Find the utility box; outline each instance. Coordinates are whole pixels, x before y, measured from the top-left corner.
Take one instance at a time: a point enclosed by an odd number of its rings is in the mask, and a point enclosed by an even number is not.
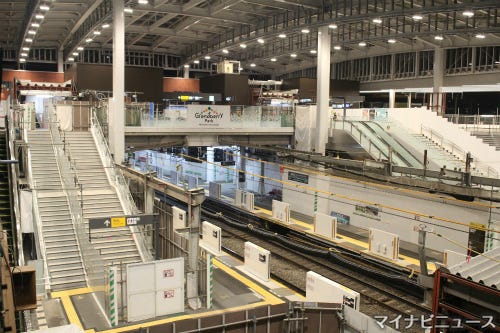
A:
[[[16,268],[12,272],[13,286],[14,296],[15,310],[19,311],[35,309],[37,308],[36,294],[36,271],[35,267],[31,266],[21,266]]]

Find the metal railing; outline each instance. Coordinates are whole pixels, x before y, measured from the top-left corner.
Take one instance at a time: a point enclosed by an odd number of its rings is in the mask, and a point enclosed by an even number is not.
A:
[[[421,125],[421,134],[427,137],[435,143],[444,150],[449,152],[456,157],[461,161],[465,163],[466,159],[467,152],[461,148],[453,142],[444,138],[441,134],[437,133],[433,130],[425,126]],[[491,178],[498,178],[498,172],[494,169],[488,165],[479,161],[474,155],[471,155],[474,161],[472,165],[479,173]]]
[[[469,115],[451,114],[447,114],[442,117],[455,124],[462,125],[467,131],[477,130],[487,130],[500,132],[500,115]]]
[[[21,219],[20,210],[19,195],[17,181],[18,178],[17,175],[18,164],[12,164],[9,166],[11,170],[10,174],[12,187],[13,203],[13,207],[15,219],[15,230],[12,231],[16,233],[17,245],[17,250],[13,253],[17,253],[17,258],[20,265],[24,265],[23,243],[21,235]],[[8,114],[6,118],[7,124],[9,152],[11,159],[16,156],[14,144],[14,141],[16,137],[15,132],[14,121],[10,117],[12,116]]]
[[[115,167],[115,163],[112,156],[98,119],[95,113],[92,111],[91,118],[91,130],[100,156],[105,168],[108,179],[110,183],[116,190],[120,201],[126,215],[133,215],[139,213],[129,189],[129,187],[121,171]],[[132,226],[131,229],[136,236],[134,237],[140,256],[143,261],[151,261],[153,257],[149,250],[143,235],[145,227],[141,226]]]

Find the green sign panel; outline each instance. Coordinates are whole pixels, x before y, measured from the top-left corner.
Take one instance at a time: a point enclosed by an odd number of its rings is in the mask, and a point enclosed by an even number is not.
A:
[[[288,173],[288,180],[289,180],[305,184],[308,184],[308,175],[290,171]]]

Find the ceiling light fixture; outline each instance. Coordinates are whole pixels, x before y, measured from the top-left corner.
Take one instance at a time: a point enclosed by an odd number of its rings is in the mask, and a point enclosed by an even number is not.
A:
[[[28,51],[31,49],[28,47],[23,47],[22,50],[24,51]]]
[[[96,31],[93,32],[94,35],[101,35],[101,32],[96,30]]]
[[[358,45],[362,47],[365,47],[367,45],[366,42],[362,41],[361,43],[360,41]]]
[[[77,48],[78,51],[83,51],[84,49],[85,48],[80,46],[78,47]]]
[[[313,49],[309,51],[311,52],[309,53],[313,54],[317,54],[317,51],[314,49]]]
[[[19,54],[23,57],[27,57],[29,55],[27,53],[23,52]]]
[[[69,57],[68,60],[68,61],[73,62],[74,60],[74,58],[73,57]]]
[[[44,15],[42,14],[36,14],[35,17],[37,19],[44,19]]]
[[[88,38],[85,40],[87,44],[88,43],[89,43],[93,41],[93,39],[92,38]]]
[[[473,12],[469,10],[465,10],[462,14],[463,16],[468,17],[472,17],[474,16],[474,12]]]
[[[188,68],[191,66],[188,64],[186,64],[185,63],[184,68]]]
[[[204,57],[205,60],[210,60],[211,58],[211,57],[207,55],[207,56]]]
[[[21,59],[20,57],[19,62],[26,62],[26,59],[22,58]]]
[[[40,10],[45,11],[51,10],[50,9],[50,7],[46,5],[41,5],[40,8]]]
[[[436,35],[435,37],[434,35],[434,39],[440,41],[441,41],[445,38],[444,37],[440,35]]]
[[[272,62],[276,62],[278,60],[276,58],[272,58],[270,59]]]
[[[25,41],[29,43],[33,42],[33,39],[31,38],[25,38]]]
[[[303,33],[307,34],[311,31],[309,29],[305,28],[300,31]]]
[[[380,18],[376,18],[371,21],[376,24],[381,24],[382,23],[382,19]]]
[[[279,38],[286,38],[286,34],[281,33],[281,34],[278,35]]]
[[[485,35],[480,33],[481,34],[476,34],[475,37],[479,39],[484,39],[487,37]]]
[[[32,24],[31,22],[31,27],[35,27],[36,28],[40,27],[40,24],[39,23],[33,22]]]
[[[244,49],[245,47],[246,49],[247,45],[243,43],[242,44],[241,42],[240,47]]]
[[[131,8],[126,8],[125,7],[124,12],[128,14],[132,14],[133,13],[133,9]]]
[[[416,14],[412,16],[412,19],[416,21],[419,21],[423,19],[423,16],[421,15]]]
[[[256,40],[258,41],[257,42],[260,44],[264,44],[265,43],[264,39],[260,38]]]
[[[256,67],[256,64],[255,63],[251,63],[250,66],[251,67]]]
[[[334,50],[341,50],[341,46],[339,45],[335,45],[334,48]]]
[[[28,30],[28,34],[33,35],[37,34],[36,33],[36,31],[34,30]]]
[[[104,29],[106,29],[110,27],[110,24],[106,23],[107,24],[103,24],[102,27]]]
[[[396,43],[396,40],[394,39],[388,39],[388,43],[392,44]]]
[[[138,0],[138,3],[142,5],[147,5],[148,4],[148,0]]]
[[[199,60],[194,60],[193,63],[195,64],[199,64]]]
[[[226,49],[224,49],[221,51],[225,54],[228,54],[230,52]]]
[[[335,24],[330,24],[328,27],[331,29],[336,29],[339,27]]]
[[[78,56],[78,52],[73,52],[72,55],[74,56]]]
[[[297,54],[295,53],[293,53],[289,55],[293,58],[296,58],[297,56]]]

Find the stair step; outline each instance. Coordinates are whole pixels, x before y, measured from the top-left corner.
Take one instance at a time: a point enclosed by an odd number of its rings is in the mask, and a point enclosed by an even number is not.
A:
[[[83,266],[81,262],[76,262],[72,264],[58,265],[54,265],[54,266],[50,268],[50,272],[53,273],[63,272],[81,269],[83,272]]]
[[[71,261],[74,260],[78,260],[80,259],[80,255],[78,251],[72,251],[70,252],[61,254],[57,254],[53,252],[49,253],[47,253],[47,260],[67,260]]]
[[[51,281],[51,289],[54,291],[58,291],[76,289],[84,287],[86,287],[86,283],[84,280],[75,278],[73,279],[61,280]]]
[[[47,258],[47,265],[49,268],[49,270],[53,268],[50,267],[60,267],[58,266],[81,264],[81,259],[78,255],[78,257],[74,256],[75,257],[58,259],[52,258]]]
[[[52,271],[50,275],[51,279],[63,279],[71,277],[76,277],[80,279],[80,281],[85,281],[84,272],[83,268],[79,269],[76,269],[71,271],[67,271],[63,273],[53,274],[52,275],[53,272]]]

